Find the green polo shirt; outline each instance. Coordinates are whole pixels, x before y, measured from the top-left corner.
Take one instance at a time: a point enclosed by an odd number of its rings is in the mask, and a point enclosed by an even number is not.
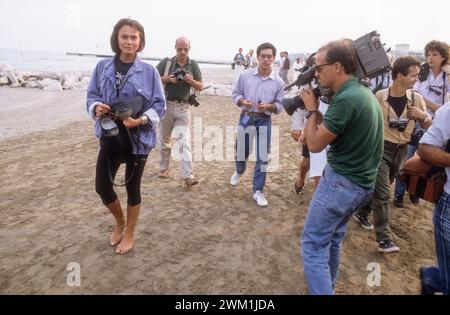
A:
[[[329,107],[323,119],[324,127],[334,134],[338,136],[330,145],[328,153],[328,162],[334,171],[362,187],[369,189],[373,188],[376,182],[378,170],[382,155],[383,149],[384,129],[382,112],[378,102],[370,89],[360,84],[357,79],[351,79],[344,84],[339,91],[335,94]]]
[[[180,81],[175,84],[170,83],[166,84],[165,91],[167,100],[171,101],[175,100],[180,101],[187,101],[190,93],[191,86],[184,81]],[[184,66],[184,70],[192,74],[195,81],[202,81],[202,77],[200,69],[197,63],[193,59],[188,58],[186,65]],[[156,67],[161,77],[163,76],[165,71],[167,62],[168,62],[169,58],[164,58]],[[169,75],[173,73],[177,68],[182,68],[176,61],[176,57],[169,59],[173,60],[169,70]]]

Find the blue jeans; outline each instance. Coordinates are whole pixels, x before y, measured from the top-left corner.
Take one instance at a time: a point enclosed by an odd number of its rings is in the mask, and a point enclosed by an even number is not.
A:
[[[310,204],[307,215],[301,240],[301,254],[303,258],[304,270],[310,294],[317,295],[332,295],[337,281],[341,244],[345,234],[347,224],[350,219],[360,207],[368,203],[372,197],[373,189],[369,190],[365,189],[350,181],[345,177],[334,172],[328,164],[324,171],[324,176],[322,177]]]
[[[395,197],[403,197],[407,188],[406,185],[406,183],[400,179],[400,175],[398,174],[397,173],[395,180],[395,194],[394,192]],[[414,156],[415,153],[417,149],[417,146],[408,145],[407,148],[407,152],[405,160],[407,160]]]
[[[435,243],[438,265],[436,266],[425,267],[423,270],[423,282],[422,284],[428,292],[442,292],[446,295],[450,295],[450,195],[444,192],[439,201],[435,209],[433,217],[433,221],[435,232]]]
[[[257,191],[263,191],[266,181],[267,169],[269,162],[269,158],[271,142],[271,116],[248,116],[244,114],[241,114],[237,135],[236,152],[236,172],[241,175],[245,173],[248,158],[253,148],[253,141],[256,135],[256,141],[257,158],[253,178],[253,194]]]

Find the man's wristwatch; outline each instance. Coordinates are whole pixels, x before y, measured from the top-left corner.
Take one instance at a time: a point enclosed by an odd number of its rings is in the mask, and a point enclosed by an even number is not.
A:
[[[148,124],[148,120],[149,120],[147,116],[146,115],[142,115],[141,117],[142,123],[141,121],[141,125],[146,125]]]
[[[313,113],[317,113],[319,111],[315,110],[313,111],[308,111],[305,116],[306,120],[307,118],[308,120]]]

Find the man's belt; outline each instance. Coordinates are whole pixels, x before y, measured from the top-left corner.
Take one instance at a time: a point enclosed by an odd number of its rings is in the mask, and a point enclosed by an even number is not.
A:
[[[394,149],[397,149],[402,148],[407,146],[407,143],[404,143],[398,144],[387,141],[384,141],[384,146]]]
[[[266,117],[271,115],[268,115],[262,112],[253,112],[243,111],[242,113],[252,117]]]
[[[182,104],[188,104],[188,101],[180,100],[173,100],[169,99],[166,101],[170,102]]]

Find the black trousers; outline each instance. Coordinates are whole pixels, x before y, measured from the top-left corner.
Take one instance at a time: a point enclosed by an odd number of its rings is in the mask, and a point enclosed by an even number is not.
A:
[[[96,179],[95,183],[96,191],[100,196],[104,205],[108,205],[117,200],[117,195],[114,190],[110,177],[109,171],[114,181],[118,170],[122,162],[121,158],[112,154],[107,153],[102,149],[100,149],[97,162],[96,171]],[[129,159],[127,159],[126,164],[125,178],[128,180],[132,175],[132,177],[126,186],[128,201],[128,205],[133,206],[139,205],[141,202],[141,181],[148,155],[131,155]]]

